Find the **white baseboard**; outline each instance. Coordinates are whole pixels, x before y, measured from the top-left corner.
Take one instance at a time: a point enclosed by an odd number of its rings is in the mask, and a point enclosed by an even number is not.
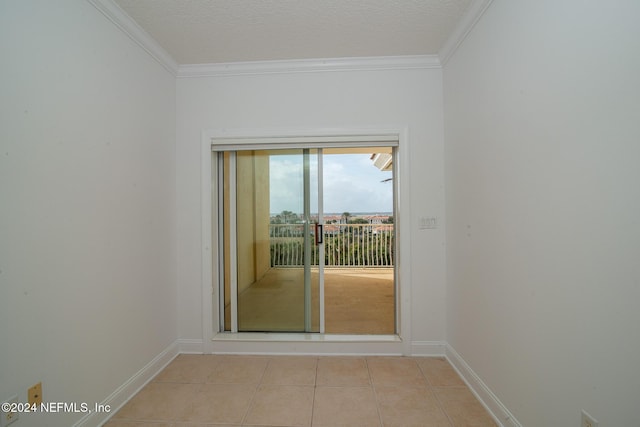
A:
[[[474,394],[485,407],[492,416],[498,425],[502,427],[523,427],[517,420],[488,387],[470,367],[458,353],[448,344],[446,344],[446,357]]]
[[[170,345],[106,398],[100,404],[110,408],[109,412],[95,412],[89,413],[72,426],[77,427],[99,426],[105,423],[114,414],[133,396],[149,382],[156,375],[170,363],[179,353],[178,341]]]
[[[411,344],[411,356],[424,356],[428,357],[441,356],[445,356],[446,342],[442,341],[412,341]]]
[[[204,354],[203,339],[180,339],[176,342],[178,342],[179,349],[179,353],[184,354]]]

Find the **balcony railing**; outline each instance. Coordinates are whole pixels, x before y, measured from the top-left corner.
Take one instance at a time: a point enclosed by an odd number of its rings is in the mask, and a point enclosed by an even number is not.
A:
[[[392,267],[394,262],[395,240],[394,224],[325,224],[324,229],[325,266],[332,267]],[[270,239],[271,267],[287,267],[304,265],[304,224],[270,224]],[[311,265],[318,265],[318,247],[312,241],[311,250]],[[311,236],[313,240],[314,227],[311,227]]]

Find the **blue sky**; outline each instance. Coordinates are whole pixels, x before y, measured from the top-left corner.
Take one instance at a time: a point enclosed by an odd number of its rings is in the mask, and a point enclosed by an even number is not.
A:
[[[369,154],[329,154],[323,156],[324,180],[324,213],[361,212],[393,212],[393,187],[392,182],[380,182],[392,177],[392,172],[383,172],[373,165]],[[285,210],[301,213],[303,204],[302,172],[303,168],[302,155],[270,156],[270,213],[279,213]],[[312,181],[311,208],[312,213],[317,213],[317,157],[312,155],[311,160]]]

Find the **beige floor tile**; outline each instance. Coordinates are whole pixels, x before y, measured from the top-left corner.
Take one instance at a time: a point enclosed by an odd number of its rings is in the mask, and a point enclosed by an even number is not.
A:
[[[110,421],[103,425],[103,427],[173,427],[175,426],[171,423],[142,422],[132,421],[117,420],[113,420],[115,421]]]
[[[433,393],[429,388],[417,387],[382,386],[375,389],[384,427],[392,426],[413,427],[451,427],[447,417],[439,405]]]
[[[185,407],[193,398],[197,393],[199,385],[193,384],[165,383],[159,383],[151,382],[138,393],[113,416],[114,421],[120,419],[158,421],[171,421],[175,419],[177,412]]]
[[[366,363],[364,358],[356,357],[320,357],[318,360],[316,384],[319,386],[370,386],[370,381],[369,374]]]
[[[178,422],[170,427],[237,427],[241,424],[225,424],[213,423],[215,424],[207,423],[182,423]]]
[[[315,385],[317,362],[317,357],[302,357],[283,357],[275,358],[270,360],[261,383],[266,384],[291,385]]]
[[[241,425],[242,424],[231,424],[209,423],[194,423],[188,422],[184,423],[180,422],[178,422],[174,424],[170,427],[237,427]],[[260,426],[263,427],[265,426]]]
[[[231,424],[209,423],[195,423],[187,422],[185,423],[179,422],[177,423],[172,425],[171,427],[237,427],[241,425],[242,424]],[[260,426],[263,427],[265,426]]]
[[[177,357],[155,377],[153,381],[162,382],[204,383],[208,377],[212,373],[215,366],[221,358],[220,356],[210,355],[182,354]]]
[[[261,380],[269,360],[268,358],[252,357],[223,357],[215,366],[212,372],[207,378],[206,382],[211,383],[236,384],[258,384]]]
[[[268,385],[260,385],[257,391],[244,422],[246,424],[288,426],[310,426],[312,413],[314,392],[314,386]]]
[[[107,422],[104,427],[176,427],[271,426],[390,426],[453,427],[457,426],[496,427],[493,419],[462,381],[445,358],[373,357],[240,356],[180,355]]]
[[[256,388],[252,385],[234,384],[201,384],[196,395],[185,405],[177,413],[176,420],[181,422],[210,423],[227,423],[236,424],[241,422],[246,413]]]
[[[441,403],[445,412],[449,417],[455,427],[495,427],[496,425],[492,418],[467,387],[447,387],[445,388],[434,388],[437,397]]]
[[[436,387],[459,386],[465,386],[464,382],[445,358],[416,358],[415,360],[427,379],[428,383],[432,386]]]
[[[399,357],[367,357],[367,364],[374,386],[388,386],[392,385],[413,386],[419,386],[426,387],[427,383],[415,360],[411,358]]]
[[[350,427],[361,426],[372,427],[381,425],[374,393],[372,387],[317,387],[315,393],[312,423],[312,427],[329,426],[352,426]]]

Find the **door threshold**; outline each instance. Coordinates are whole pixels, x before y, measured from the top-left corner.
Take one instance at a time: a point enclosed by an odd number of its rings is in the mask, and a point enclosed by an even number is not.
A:
[[[287,355],[362,355],[394,356],[409,355],[410,348],[399,335],[354,335],[309,333],[243,332],[238,333],[222,332],[215,334],[205,349],[205,353],[220,354],[241,354],[266,355],[270,354]]]
[[[303,333],[256,332],[240,332],[236,333],[226,332],[218,332],[212,339],[212,341],[266,342],[333,342],[335,343],[358,342],[362,343],[367,342],[388,343],[393,342],[397,343],[402,342],[402,338],[398,334],[388,335],[371,335],[339,334]]]

